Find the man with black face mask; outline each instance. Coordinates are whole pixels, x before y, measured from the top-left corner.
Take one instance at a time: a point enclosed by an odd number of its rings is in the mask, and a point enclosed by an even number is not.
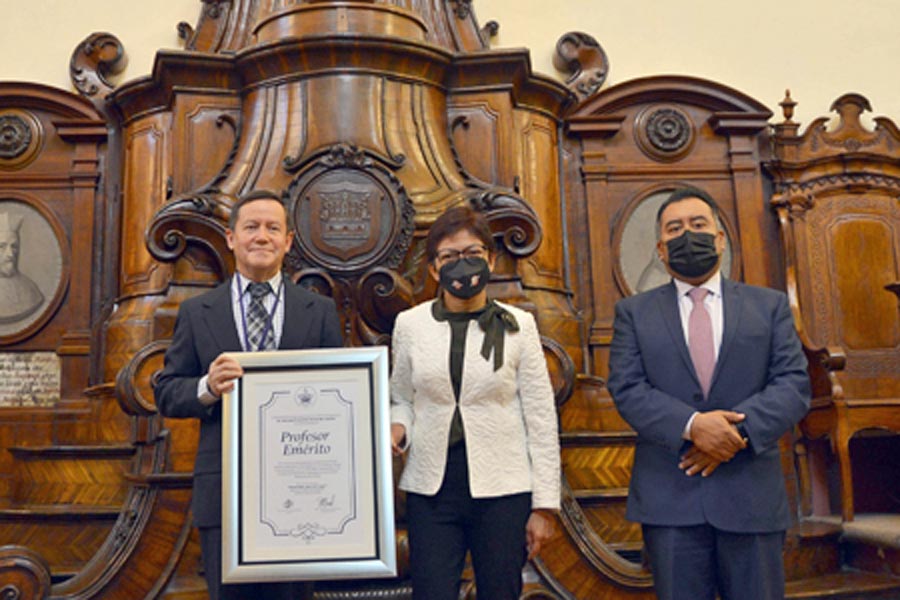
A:
[[[641,524],[657,596],[663,600],[714,600],[717,592],[723,600],[777,600],[784,596],[782,546],[790,515],[777,441],[808,411],[810,392],[805,360],[785,294],[724,279],[719,270],[725,239],[714,200],[698,188],[682,188],[672,193],[659,209],[657,251],[672,279],[670,283],[617,302],[609,365],[608,387],[620,413],[638,433],[626,517]]]

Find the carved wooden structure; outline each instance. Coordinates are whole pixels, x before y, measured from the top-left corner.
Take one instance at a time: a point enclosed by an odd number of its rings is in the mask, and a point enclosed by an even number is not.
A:
[[[785,121],[775,127],[775,159],[770,164],[777,188],[771,203],[776,207],[784,241],[787,285],[801,337],[810,360],[815,392],[813,407],[801,428],[811,438],[828,435],[839,462],[841,514],[846,522],[854,519],[854,492],[849,439],[865,428],[900,432],[900,312],[898,308],[897,283],[900,279],[900,130],[888,118],[876,118],[876,130],[868,131],[859,120],[864,111],[871,111],[868,100],[854,93],[839,97],[832,106],[840,121],[832,131],[826,128],[827,118],[816,119],[801,136],[798,125],[790,120],[791,98],[785,99]]]
[[[602,89],[609,63],[597,40],[581,32],[565,33],[558,42],[556,64],[572,74],[565,85],[531,72],[527,51],[488,49],[495,23],[479,29],[471,0],[202,0],[197,25],[179,24],[186,51],[160,51],[150,76],[115,87],[107,79],[120,68],[124,49],[111,33],[92,33],[74,52],[70,66],[73,82],[83,97],[28,84],[0,84],[0,117],[45,137],[39,148],[20,134],[16,156],[5,158],[0,138],[0,201],[31,205],[55,225],[65,261],[64,291],[33,325],[0,339],[3,353],[48,352],[61,357],[61,400],[44,408],[0,407],[0,546],[0,583],[0,595],[24,598],[202,598],[206,595],[188,512],[197,424],[158,416],[149,385],[161,362],[180,302],[228,278],[233,266],[223,235],[235,197],[258,187],[282,193],[296,221],[296,242],[286,261],[290,277],[336,299],[348,345],[388,343],[397,312],[434,294],[422,260],[428,226],[446,207],[467,202],[486,214],[501,248],[490,293],[536,313],[557,397],[563,448],[563,506],[555,537],[533,564],[539,579],[526,588],[525,598],[652,598],[650,575],[641,562],[640,528],[623,519],[635,435],[619,416],[603,386],[615,301],[651,283],[659,266],[647,260],[654,242],[646,217],[665,191],[685,182],[705,188],[721,201],[732,278],[775,287],[796,285],[797,268],[780,253],[779,221],[769,203],[771,181],[762,164],[784,182],[813,165],[828,170],[850,152],[853,165],[896,164],[899,148],[879,145],[880,159],[844,146],[811,163],[782,150],[801,139],[788,123],[779,126],[775,159],[771,161],[769,111],[757,101],[719,83],[688,77],[649,77]],[[798,520],[785,555],[794,598],[858,587],[875,597],[900,588],[895,579],[839,574],[838,527]],[[364,597],[409,598],[402,495],[397,494],[401,574],[392,581],[316,583],[310,593],[320,600]],[[809,489],[807,461],[795,468],[793,437],[782,444],[788,489]],[[787,182],[776,197],[779,217],[801,214]],[[336,192],[352,201],[338,221],[321,209]],[[474,599],[473,578],[466,572],[463,594]],[[886,230],[870,223],[859,226],[879,239]],[[892,207],[882,221],[897,226],[895,195]],[[886,201],[890,185],[871,185]],[[792,496],[801,516],[806,496]]]

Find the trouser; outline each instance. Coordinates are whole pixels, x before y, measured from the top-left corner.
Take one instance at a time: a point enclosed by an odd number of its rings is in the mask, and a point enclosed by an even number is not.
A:
[[[785,532],[750,534],[725,532],[708,525],[673,527],[642,525],[644,542],[654,580],[654,586],[659,600],[715,600],[717,591],[722,600],[784,600],[784,573],[782,552]]]
[[[531,493],[524,493],[491,498],[473,499],[470,492],[465,444],[461,442],[450,448],[442,486],[434,497],[407,492],[407,515],[414,600],[457,600],[466,551],[470,551],[476,580],[477,597],[481,600],[518,600],[522,587],[522,571],[526,558],[525,526],[531,511]]]
[[[304,598],[302,584],[290,582],[227,584],[221,584],[221,528],[215,527],[200,527],[199,533],[202,557],[209,596],[210,600],[292,600]]]

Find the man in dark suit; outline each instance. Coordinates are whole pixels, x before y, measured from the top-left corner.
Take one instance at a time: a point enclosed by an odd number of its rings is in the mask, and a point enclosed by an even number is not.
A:
[[[701,189],[677,189],[659,208],[657,251],[673,280],[667,284],[617,302],[607,385],[620,413],[638,433],[626,517],[640,523],[658,598],[665,600],[713,600],[718,592],[723,600],[772,600],[784,598],[783,535],[791,521],[777,442],[808,410],[810,392],[805,360],[785,294],[773,290],[746,285],[721,278],[719,267],[725,242],[714,200]]]
[[[293,238],[286,207],[272,192],[256,191],[240,199],[233,207],[226,238],[235,258],[235,276],[211,291],[183,302],[180,307],[171,344],[165,355],[165,365],[154,390],[158,412],[167,417],[200,419],[200,436],[195,463],[192,504],[194,523],[199,529],[205,575],[211,599],[274,598],[291,598],[299,596],[292,584],[257,584],[221,585],[221,395],[233,389],[234,381],[243,374],[240,364],[225,352],[334,347],[342,345],[339,320],[333,301],[297,286],[282,274],[282,264]]]

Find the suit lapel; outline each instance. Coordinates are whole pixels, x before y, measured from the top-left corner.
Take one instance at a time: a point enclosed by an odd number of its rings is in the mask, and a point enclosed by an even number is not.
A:
[[[733,344],[740,321],[743,299],[740,287],[734,282],[723,277],[722,282],[723,306],[723,329],[722,340],[716,364],[711,383],[711,390],[714,385],[719,372]]]
[[[240,351],[242,347],[236,330],[230,290],[232,283],[230,279],[213,290],[213,291],[204,302],[204,318],[205,324],[220,351]]]
[[[309,309],[312,303],[311,299],[307,297],[305,292],[297,285],[293,283],[285,275],[284,293],[285,297],[284,320],[279,349],[299,349],[309,346],[307,342],[311,325],[313,319]]]
[[[685,340],[684,332],[682,328],[676,288],[671,281],[668,285],[660,287],[657,297],[657,302],[672,343],[672,347],[676,348],[679,355],[686,369],[699,384],[695,370]]]

